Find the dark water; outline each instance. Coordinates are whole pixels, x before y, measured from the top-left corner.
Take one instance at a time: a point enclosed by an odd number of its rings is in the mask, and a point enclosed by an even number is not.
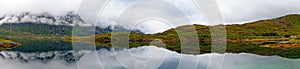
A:
[[[44,40],[27,40],[29,41],[24,41],[20,42],[22,43],[22,46],[16,47],[12,49],[12,51],[16,51],[29,52],[38,52],[53,51],[59,51],[72,50],[72,43],[70,42],[60,41]]]
[[[29,52],[40,52],[57,51],[67,51],[74,50],[73,45],[72,47],[73,43],[75,45],[84,46],[86,47],[81,47],[82,51],[85,48],[90,49],[92,49],[88,47],[92,47],[94,49],[96,48],[98,50],[103,48],[105,49],[109,49],[108,47],[104,46],[93,46],[92,44],[82,43],[77,42],[71,43],[73,42],[68,42],[61,40],[54,40],[56,41],[50,40],[16,40],[22,44],[23,45],[10,49],[12,50],[8,50],[8,51],[12,51]]]

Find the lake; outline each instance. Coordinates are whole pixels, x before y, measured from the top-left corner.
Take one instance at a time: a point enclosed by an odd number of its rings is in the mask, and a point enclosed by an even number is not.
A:
[[[36,52],[32,52],[10,51],[0,51],[0,65],[1,69],[78,69],[102,69],[100,68],[109,69],[124,69],[128,68],[133,69],[131,68],[147,69],[151,68],[158,69],[174,69],[178,68],[185,69],[206,69],[209,65],[215,68],[214,62],[210,62],[210,58],[213,56],[215,57],[219,57],[218,59],[222,59],[220,57],[225,56],[222,65],[218,65],[223,69],[295,69],[300,68],[299,63],[300,65],[300,59],[290,59],[284,58],[277,56],[262,56],[253,54],[245,53],[240,53],[236,54],[232,53],[220,54],[212,53],[208,54],[194,55],[180,54],[166,49],[153,46],[142,46],[137,48],[125,49],[120,49],[112,48],[108,49],[106,48],[102,48],[96,51],[77,51],[75,52],[71,50],[65,51],[58,51]]]

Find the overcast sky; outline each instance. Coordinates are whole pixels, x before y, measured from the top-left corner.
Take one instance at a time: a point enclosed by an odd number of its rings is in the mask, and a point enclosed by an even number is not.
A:
[[[164,31],[169,28],[184,25],[193,24],[197,24],[210,25],[206,21],[205,17],[202,13],[192,1],[188,0],[166,0],[162,1],[158,0],[154,1],[150,0],[112,0],[106,7],[103,11],[103,15],[99,15],[98,23],[101,27],[105,27],[113,25],[117,25],[126,27],[132,29],[138,29],[146,33],[155,33]],[[219,7],[221,13],[226,24],[238,24],[265,19],[269,19],[279,17],[284,15],[291,14],[300,13],[300,0],[216,0]],[[37,14],[48,12],[54,15],[63,15],[70,11],[77,11],[82,1],[80,0],[0,0],[0,16],[14,14],[19,14],[24,12],[28,12],[32,13]],[[98,7],[88,7],[97,9]]]

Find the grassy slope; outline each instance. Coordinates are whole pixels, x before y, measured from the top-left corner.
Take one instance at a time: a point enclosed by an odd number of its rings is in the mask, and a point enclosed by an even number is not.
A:
[[[53,25],[43,24],[27,23],[14,23],[10,24],[6,24],[0,25],[1,32],[7,32],[5,33],[0,33],[3,34],[15,35],[15,33],[28,33],[32,34],[47,35],[71,35],[72,33],[71,34],[72,30],[72,27],[67,26]]]
[[[226,25],[227,39],[254,39],[273,38],[280,38],[289,35],[299,35],[300,33],[300,15],[299,15],[293,14],[295,15],[290,15],[274,19],[269,20],[265,20],[254,22],[244,24],[240,25],[238,24],[230,25]],[[130,39],[135,40],[144,40],[142,39],[149,40],[158,39],[167,40],[171,40],[175,39],[177,40],[179,39],[177,33],[175,29],[171,29],[162,33],[152,34],[154,35],[145,34],[141,34],[131,33],[130,38]],[[188,29],[194,26],[198,34],[199,39],[210,39],[211,35],[210,32],[210,28],[209,26],[199,25],[189,25],[185,26],[181,26],[176,28],[177,29]],[[110,39],[110,35],[108,34],[101,34],[99,35],[98,36],[99,40],[102,39]]]
[[[243,37],[244,35],[244,38],[250,38],[254,36],[254,37],[259,38],[259,36],[266,38],[268,38],[265,36],[273,36],[282,37],[286,35],[299,35],[300,33],[300,15],[299,15],[293,14],[295,15],[290,15],[274,19],[269,20],[265,20],[249,23],[241,25],[232,25],[226,26],[227,30],[227,31],[229,38],[236,38],[236,36]]]
[[[10,40],[6,40],[2,38],[0,38],[0,42],[9,43],[13,41]]]
[[[293,36],[294,35],[299,35],[300,33],[300,15],[299,15],[293,14],[295,15],[289,15],[282,17],[274,19],[258,21],[257,22],[253,22],[240,25],[238,24],[230,25],[226,25],[227,39],[254,39],[273,38],[280,38],[289,35]],[[152,34],[154,35],[147,34],[143,34],[131,33],[130,35],[130,39],[133,40],[152,40],[156,39],[169,40],[177,40],[179,39],[177,33],[175,29],[171,29],[162,33]],[[199,25],[185,25],[187,26],[182,26],[175,28],[178,29],[191,29],[191,27],[195,27],[196,30],[198,34],[199,39],[203,40],[206,39],[210,39],[211,35],[210,32],[210,28],[209,26]],[[95,37],[100,41],[101,40],[108,39],[112,38],[110,36],[111,33],[107,33],[109,34],[99,34]]]
[[[246,39],[263,38],[267,38],[282,37],[286,35],[296,35],[300,34],[300,15],[293,14],[295,15],[290,15],[274,19],[258,21],[239,25],[239,24],[230,25],[226,25],[227,38],[230,39],[239,39],[237,38]],[[198,25],[193,25],[196,29],[198,33],[199,37],[199,39],[205,39],[208,37],[210,37],[210,30],[208,26]],[[176,34],[174,28],[163,33],[155,34],[158,35],[163,35],[172,34]],[[183,26],[177,28],[180,28],[189,27],[190,25],[188,26]]]

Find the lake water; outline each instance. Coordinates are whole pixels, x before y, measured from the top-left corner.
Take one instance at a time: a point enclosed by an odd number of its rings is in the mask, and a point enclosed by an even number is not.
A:
[[[127,49],[115,49],[113,48],[108,50],[104,48],[96,51],[82,51],[76,52],[74,57],[74,51],[60,51],[38,52],[29,52],[7,51],[0,51],[0,69],[78,69],[110,69],[125,69],[127,68],[132,69],[136,68],[137,69],[151,69],[149,68],[158,69],[174,69],[178,68],[185,69],[206,69],[210,63],[215,63],[210,61],[211,56],[220,57],[225,55],[224,60],[221,66],[222,69],[296,69],[300,68],[300,59],[288,59],[276,56],[263,56],[252,54],[246,53],[232,54],[234,53],[219,54],[211,53],[213,54],[190,55],[180,54],[163,48],[159,48],[154,46],[142,46],[142,47]],[[211,64],[212,68],[213,67],[218,65]]]

